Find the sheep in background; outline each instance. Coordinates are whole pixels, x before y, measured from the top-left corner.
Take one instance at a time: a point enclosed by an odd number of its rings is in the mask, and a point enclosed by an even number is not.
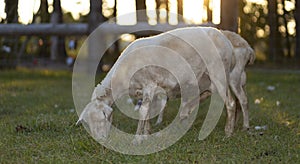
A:
[[[240,110],[242,110],[243,116],[243,128],[244,130],[248,130],[250,126],[249,125],[248,99],[246,93],[245,89],[246,81],[246,76],[245,69],[246,65],[250,65],[254,63],[255,59],[255,54],[253,50],[247,42],[246,40],[245,40],[239,35],[233,32],[229,31],[225,31],[221,30],[221,31],[227,38],[230,41],[234,48],[235,64],[233,69],[231,70],[230,75],[229,82],[230,88],[237,100],[236,105],[237,109],[236,114],[236,119],[235,117],[236,122],[238,121],[238,117],[240,112]],[[164,108],[162,108],[160,113],[158,117],[157,124],[161,123],[163,119],[163,112]],[[200,102],[204,100],[212,94],[208,92],[205,94],[201,94],[200,101]],[[165,99],[161,99],[157,101],[160,101],[165,102],[166,100]],[[162,102],[157,102],[160,103]]]
[[[233,32],[227,31],[222,31],[222,32],[230,41],[234,48],[234,55],[236,59],[236,63],[233,69],[230,73],[230,80],[229,78],[230,87],[238,101],[239,102],[237,106],[237,117],[241,108],[243,115],[243,126],[244,130],[248,130],[250,127],[249,122],[248,101],[248,100],[245,89],[246,81],[246,74],[245,69],[246,65],[250,65],[254,63],[255,59],[255,53],[246,40],[245,40],[239,35]],[[237,122],[238,118],[236,118]]]

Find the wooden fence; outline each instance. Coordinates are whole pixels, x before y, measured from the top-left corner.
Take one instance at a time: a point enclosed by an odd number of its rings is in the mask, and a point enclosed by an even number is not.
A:
[[[0,36],[22,36],[27,35],[50,36],[55,35],[59,36],[82,35],[89,35],[89,24],[79,23],[77,24],[34,24],[30,25],[12,24],[0,24]],[[188,25],[184,23],[180,23],[176,25],[164,24],[150,25],[146,22],[140,22],[134,25],[120,25],[113,23],[106,23],[100,24],[102,32],[112,34],[118,34],[127,33],[129,30],[134,31],[139,31],[139,29],[150,29],[154,31],[166,31],[171,30],[177,28],[192,26],[197,26],[195,25]],[[211,23],[202,24],[199,26],[217,26]]]

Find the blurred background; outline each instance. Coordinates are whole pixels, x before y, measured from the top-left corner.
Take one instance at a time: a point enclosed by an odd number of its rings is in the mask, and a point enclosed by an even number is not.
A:
[[[150,36],[156,34],[155,30],[145,32],[141,34],[127,34],[125,29],[146,24],[154,28],[158,26],[171,29],[188,26],[211,26],[227,30],[235,31],[245,38],[255,50],[257,55],[256,66],[270,68],[299,68],[300,62],[300,25],[296,26],[300,18],[300,3],[296,3],[296,0],[0,0],[0,69],[14,69],[18,67],[71,67],[81,46],[86,38],[97,26],[106,21],[115,29],[123,27],[122,35],[113,31],[108,32],[103,40],[103,44],[118,37],[119,39],[116,43],[107,50],[106,54],[102,60],[99,68],[103,71],[108,71],[123,49],[131,42],[140,37]],[[125,17],[114,17],[129,14]],[[142,12],[135,12],[138,10],[145,10]]]

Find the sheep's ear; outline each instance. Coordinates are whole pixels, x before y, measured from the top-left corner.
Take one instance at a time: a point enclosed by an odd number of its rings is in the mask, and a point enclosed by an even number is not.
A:
[[[78,125],[83,121],[83,117],[84,111],[83,111],[80,116],[77,122],[76,121],[76,125]]]
[[[254,64],[255,58],[256,58],[255,51],[250,47],[247,48],[247,49],[249,57],[248,65],[249,63],[249,65]]]
[[[87,111],[87,110],[91,108],[92,103],[88,103],[81,113],[77,122],[76,121],[76,125],[79,125],[83,120],[84,122],[84,116]]]
[[[77,120],[76,125],[79,125],[84,119],[83,118],[85,111],[86,110],[83,110],[79,117],[78,122]]]

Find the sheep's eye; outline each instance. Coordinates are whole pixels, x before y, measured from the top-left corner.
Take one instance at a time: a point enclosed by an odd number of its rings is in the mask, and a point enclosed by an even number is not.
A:
[[[142,104],[142,99],[139,99],[137,103],[138,106],[141,106]]]

